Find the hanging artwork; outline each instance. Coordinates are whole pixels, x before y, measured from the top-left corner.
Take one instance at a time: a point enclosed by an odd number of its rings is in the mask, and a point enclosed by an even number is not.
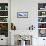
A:
[[[28,18],[28,12],[17,12],[17,18]]]

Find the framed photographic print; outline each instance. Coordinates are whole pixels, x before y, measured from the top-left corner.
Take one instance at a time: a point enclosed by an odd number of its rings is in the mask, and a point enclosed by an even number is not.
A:
[[[17,18],[28,18],[28,12],[17,12]]]

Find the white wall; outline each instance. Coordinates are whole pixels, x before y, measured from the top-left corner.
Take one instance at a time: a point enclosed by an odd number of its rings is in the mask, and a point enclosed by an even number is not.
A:
[[[24,31],[28,29],[30,25],[31,27],[32,23],[35,27],[35,31],[37,33],[33,36],[35,36],[37,35],[38,37],[38,29],[37,31],[38,23],[38,17],[37,19],[38,15],[38,3],[46,3],[46,0],[11,0],[11,22],[15,24],[17,29],[16,32],[18,30],[19,33],[19,30],[23,30]],[[17,18],[17,12],[24,12],[22,11],[27,12],[28,12],[28,18]],[[39,45],[38,44],[38,43],[42,43],[43,45],[43,41],[41,39],[43,38],[39,38],[35,37],[37,38],[33,38],[33,46],[41,46]],[[34,33],[33,32],[33,34],[34,34]],[[37,40],[36,41],[36,39],[37,39]]]
[[[25,1],[27,0],[24,1],[24,0],[23,1],[19,0],[12,0],[11,3],[11,13],[12,17],[11,18],[12,22],[16,25],[17,30],[26,30],[30,27],[29,26],[33,25],[31,24],[35,25],[36,28],[37,23],[36,25],[37,21],[37,2],[30,0]],[[28,12],[28,18],[17,18],[17,12]],[[33,2],[33,3],[32,4],[32,2]],[[33,4],[35,5],[32,5]]]
[[[38,20],[37,18],[38,14],[38,3],[45,3],[46,1],[46,0],[11,0],[11,22],[12,22],[16,25],[16,29],[19,30],[26,30],[30,27],[28,26],[34,25],[35,27],[36,30],[38,26],[38,24],[37,26]],[[28,18],[17,18],[17,12],[28,12]]]

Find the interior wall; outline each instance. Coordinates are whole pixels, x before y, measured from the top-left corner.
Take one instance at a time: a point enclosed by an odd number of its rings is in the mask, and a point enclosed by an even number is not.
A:
[[[18,0],[20,1],[16,0],[14,1],[12,0],[11,3],[11,11],[12,9],[11,13],[12,17],[11,18],[12,21],[10,22],[12,22],[16,25],[16,29],[19,30],[28,30],[29,28],[29,26],[34,25],[36,28],[37,26],[36,27],[37,23],[36,25],[37,22],[37,1],[27,0],[28,1],[24,0],[26,1],[22,0],[24,1]],[[17,18],[17,12],[28,12],[28,18]],[[33,6],[33,4],[34,4],[34,5]]]
[[[36,30],[38,26],[38,17],[37,19],[38,15],[38,3],[45,3],[46,1],[46,0],[11,0],[11,22],[15,24],[13,25],[15,25],[17,30],[28,30],[29,28],[29,26],[34,25],[34,26]],[[28,12],[28,18],[17,18],[17,12]]]
[[[46,3],[46,0],[24,0],[22,1],[22,0],[11,0],[11,22],[14,23],[14,25],[16,25],[16,28],[18,31],[19,32],[19,30],[26,30],[29,29],[29,26],[31,26],[33,24],[35,26],[35,32],[37,33],[34,36],[38,35],[38,33],[37,32],[38,30],[37,30],[37,27],[38,27],[38,18],[37,18],[38,17],[38,3]],[[43,38],[37,38],[37,37],[35,38],[35,37],[32,39],[32,42],[33,42],[33,46],[41,46],[42,45],[43,46],[44,44],[43,44]],[[17,12],[28,12],[28,18],[17,18]],[[36,42],[35,41],[36,41]],[[39,44],[38,44],[39,43]],[[42,44],[43,44],[43,45]]]

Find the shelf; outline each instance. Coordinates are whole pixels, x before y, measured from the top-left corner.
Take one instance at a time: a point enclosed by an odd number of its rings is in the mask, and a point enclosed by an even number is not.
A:
[[[37,10],[40,11],[46,11],[46,10]]]
[[[7,10],[0,10],[1,11],[9,11]]]
[[[42,16],[37,16],[40,17],[46,17],[46,15]]]
[[[46,29],[46,28],[37,28],[40,29]]]
[[[37,22],[40,23],[46,23],[46,22]]]
[[[46,37],[46,3],[38,3],[38,36],[41,37]]]
[[[0,3],[0,28],[1,32],[0,30],[0,35],[5,35],[5,37],[8,37],[8,22],[9,24],[8,19],[9,19],[8,16],[8,3]]]
[[[0,22],[1,23],[9,23],[7,22]]]
[[[7,16],[0,16],[1,17],[9,17]]]

